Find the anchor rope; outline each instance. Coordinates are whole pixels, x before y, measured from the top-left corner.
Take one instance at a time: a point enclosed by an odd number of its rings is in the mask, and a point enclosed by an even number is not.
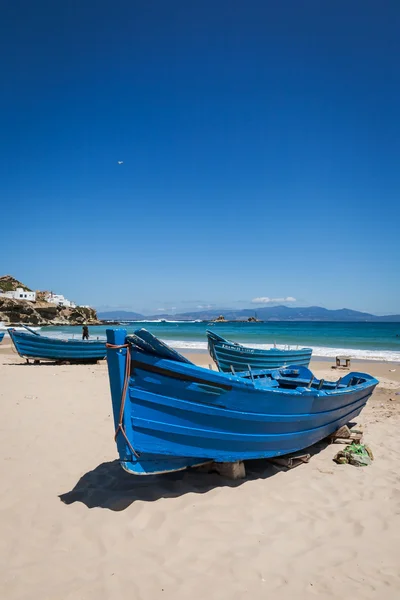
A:
[[[123,420],[125,405],[129,382],[130,375],[131,359],[130,346],[129,344],[117,345],[106,343],[106,347],[112,349],[120,349],[127,348],[125,367],[124,381],[121,400],[120,406],[120,410],[118,420],[118,425],[115,431],[114,439],[115,442],[120,431],[124,438],[132,453],[139,459],[140,454],[134,449],[129,440],[123,425]]]

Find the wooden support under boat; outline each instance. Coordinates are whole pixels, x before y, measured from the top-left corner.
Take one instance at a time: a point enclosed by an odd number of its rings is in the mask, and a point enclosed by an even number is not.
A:
[[[210,462],[202,465],[196,468],[197,471],[208,473],[216,472],[220,475],[229,479],[235,480],[238,479],[242,479],[246,477],[245,465],[244,465],[243,461],[237,461],[233,462]]]
[[[349,425],[345,425],[339,428],[339,429],[329,436],[331,443],[349,444],[353,442],[361,443],[363,436],[363,430],[361,425],[353,424],[350,428]]]
[[[275,457],[268,460],[275,465],[282,467],[286,467],[287,469],[291,469],[302,464],[308,463],[310,459],[311,455],[309,454],[301,454],[297,455],[285,456],[279,457]]]
[[[215,470],[222,476],[234,480],[238,479],[242,479],[246,477],[245,464],[241,461],[236,461],[234,462],[223,462],[221,463],[215,462],[214,465]]]

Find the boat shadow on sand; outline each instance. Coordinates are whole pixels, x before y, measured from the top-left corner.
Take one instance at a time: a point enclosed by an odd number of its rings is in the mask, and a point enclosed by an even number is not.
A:
[[[102,463],[82,476],[71,491],[59,495],[60,500],[65,504],[69,505],[79,501],[89,508],[103,508],[115,511],[123,511],[136,501],[152,502],[164,498],[175,498],[190,493],[202,494],[219,487],[228,487],[235,488],[253,480],[266,479],[280,472],[286,472],[286,468],[276,466],[266,459],[245,461],[246,473],[246,479],[232,480],[213,472],[207,473],[194,469],[190,469],[161,475],[137,476],[129,474],[122,469],[118,460]],[[324,450],[329,443],[324,440],[301,452],[308,453],[312,456]]]

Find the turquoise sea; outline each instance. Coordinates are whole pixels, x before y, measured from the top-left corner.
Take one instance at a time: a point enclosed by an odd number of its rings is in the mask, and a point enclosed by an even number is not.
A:
[[[288,345],[292,347],[301,346],[312,347],[314,356],[331,357],[341,353],[346,353],[354,358],[379,360],[400,361],[400,323],[300,322],[274,322],[252,323],[235,322],[223,323],[188,322],[129,322],[121,326],[131,332],[140,327],[144,327],[175,348],[190,350],[207,350],[206,331],[209,327],[224,337],[248,345],[261,348],[270,348],[275,342],[279,348]],[[68,337],[79,336],[81,332],[81,327],[50,327],[42,328],[41,332]],[[91,337],[104,337],[108,326],[89,327]]]

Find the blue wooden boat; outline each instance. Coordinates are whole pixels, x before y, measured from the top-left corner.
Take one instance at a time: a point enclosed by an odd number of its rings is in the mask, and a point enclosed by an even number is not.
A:
[[[0,332],[0,343],[1,343],[4,337],[5,333],[6,332]]]
[[[237,371],[247,370],[249,366],[253,369],[271,369],[293,364],[305,366],[309,365],[311,359],[312,349],[308,348],[285,350],[274,348],[266,350],[251,348],[246,347],[235,342],[228,341],[214,332],[207,330],[208,346],[210,354],[220,371],[226,372],[234,370]]]
[[[124,329],[108,329],[107,334],[107,357],[115,426],[115,437],[122,467],[130,473],[143,475],[175,471],[211,461],[223,462],[279,456],[301,450],[321,440],[358,415],[379,381],[369,375],[355,372],[334,383],[316,379],[306,367],[298,366],[276,370],[250,370],[235,374],[228,374],[198,367],[146,331],[141,329],[128,337]]]
[[[106,344],[105,340],[60,339],[51,337],[43,336],[28,328],[27,332],[18,331],[10,327],[8,331],[18,353],[22,357],[28,359],[56,361],[83,362],[95,362],[105,358],[106,354]]]

